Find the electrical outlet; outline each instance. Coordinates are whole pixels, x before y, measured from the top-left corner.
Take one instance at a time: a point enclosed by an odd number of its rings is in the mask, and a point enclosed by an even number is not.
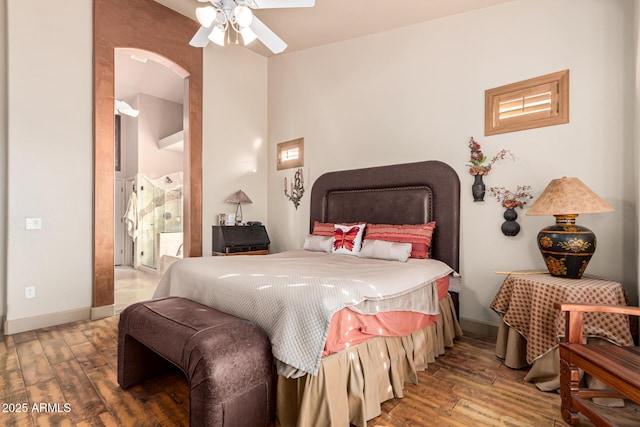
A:
[[[28,230],[32,230],[41,229],[42,227],[42,219],[40,218],[26,218],[25,221],[25,228]]]
[[[29,299],[34,298],[35,298],[36,294],[36,290],[35,286],[30,286],[32,287],[25,287],[25,298]]]

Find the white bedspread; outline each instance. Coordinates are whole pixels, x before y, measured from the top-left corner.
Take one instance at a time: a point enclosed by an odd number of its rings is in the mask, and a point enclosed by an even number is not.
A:
[[[298,250],[263,256],[219,256],[183,259],[172,264],[159,282],[153,297],[178,296],[185,297],[238,317],[250,320],[259,325],[270,337],[274,357],[279,360],[278,369],[281,375],[296,377],[306,373],[317,374],[331,319],[334,313],[346,307],[353,307],[366,300],[382,300],[401,295],[425,287],[431,288],[431,297],[417,308],[415,304],[412,310],[430,314],[438,314],[438,297],[435,280],[452,273],[451,267],[437,260],[410,259],[406,263],[373,259],[363,259],[353,256]]]

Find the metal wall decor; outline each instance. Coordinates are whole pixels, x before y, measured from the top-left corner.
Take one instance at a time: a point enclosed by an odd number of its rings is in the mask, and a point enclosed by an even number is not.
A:
[[[284,178],[284,194],[294,205],[297,210],[304,193],[304,186],[303,173],[302,168],[298,168],[295,173],[292,181],[290,184],[290,188],[288,188],[287,183],[287,177]]]

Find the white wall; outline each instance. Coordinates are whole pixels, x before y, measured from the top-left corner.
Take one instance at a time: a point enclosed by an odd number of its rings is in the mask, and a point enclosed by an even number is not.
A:
[[[322,173],[335,170],[435,159],[449,163],[461,178],[461,271],[465,284],[461,299],[461,317],[484,323],[498,324],[498,317],[489,306],[504,277],[493,273],[498,270],[545,269],[535,242],[538,230],[554,222],[552,217],[527,217],[519,210],[521,231],[517,237],[505,237],[500,231],[503,209],[494,199],[473,203],[470,190],[472,179],[465,165],[469,157],[468,138],[473,135],[489,157],[506,147],[516,154],[517,161],[501,161],[484,181],[490,186],[532,185],[537,196],[552,178],[575,175],[615,207],[615,213],[581,216],[577,221],[597,232],[598,249],[586,272],[622,281],[632,295],[636,296],[637,236],[635,157],[628,155],[635,150],[632,85],[635,51],[633,47],[633,3],[625,0],[522,0],[358,39],[274,57],[269,60],[269,223],[275,250],[299,248],[308,229],[309,197],[305,196],[297,212],[282,194],[282,179],[292,171],[276,171],[275,144],[294,138],[305,137],[305,176],[308,187]],[[484,137],[484,90],[565,69],[570,69],[570,124]]]
[[[8,0],[8,69],[9,81],[8,104],[8,226],[7,277],[7,324],[20,325],[22,319],[66,312],[71,319],[86,316],[91,305],[92,255],[93,140],[92,127],[92,3],[85,0],[69,0],[62,11],[59,3],[42,0],[31,2]],[[42,218],[42,230],[25,230],[25,217]],[[36,286],[36,299],[25,299],[24,287]],[[4,331],[11,333],[11,326]]]
[[[93,149],[92,2],[85,0],[71,0],[64,2],[8,0],[8,104],[6,111],[0,101],[2,121],[8,116],[8,201],[7,305],[5,332],[9,333],[89,317],[92,297]],[[203,139],[203,253],[211,253],[211,226],[217,213],[236,209],[222,202],[229,195],[241,187],[255,203],[242,207],[246,218],[266,221],[266,122],[266,59],[241,47],[232,46],[224,49],[205,48]],[[24,226],[26,217],[42,217],[43,230],[27,231]],[[25,286],[36,286],[36,299],[24,299]],[[0,192],[4,187],[4,176],[0,173]],[[0,206],[0,221],[6,218]],[[2,30],[0,43],[6,38]]]
[[[6,30],[7,26],[6,17],[6,0],[0,0],[0,171],[0,192],[0,323],[5,315],[6,277],[6,199],[7,177],[7,103],[6,42]]]
[[[212,247],[211,236],[211,226],[217,223],[217,213],[235,213],[236,205],[224,203],[225,199],[241,188],[254,203],[242,205],[244,222],[250,220],[267,221],[267,109],[267,59],[241,46],[230,45],[223,48],[210,44],[204,51],[203,95],[205,102],[203,111],[203,255],[210,255]]]
[[[502,209],[496,202],[472,203],[470,192],[471,179],[464,166],[468,158],[467,139],[473,134],[489,155],[507,147],[517,154],[517,162],[500,162],[486,180],[489,185],[531,184],[539,193],[551,178],[576,175],[617,208],[615,213],[579,217],[579,221],[597,232],[599,248],[587,272],[621,280],[632,294],[636,296],[637,256],[637,154],[633,123],[634,84],[633,75],[636,53],[633,19],[635,3],[623,0],[523,0],[374,36],[271,58],[267,60],[241,47],[205,48],[203,137],[203,254],[211,252],[211,228],[217,213],[234,211],[223,199],[242,188],[254,202],[243,206],[245,218],[265,221],[275,250],[299,247],[308,228],[309,198],[306,194],[297,212],[282,194],[282,177],[292,175],[275,171],[275,143],[305,136],[305,179],[309,186],[319,174],[332,170],[432,159],[444,160],[457,169],[462,181],[462,271],[466,287],[462,296],[462,317],[495,324],[498,319],[488,306],[502,280],[493,271],[543,267],[534,242],[537,231],[554,219],[521,215],[522,232],[513,239],[501,235]],[[7,320],[15,324],[26,318],[64,319],[61,313],[82,313],[91,306],[92,198],[92,6],[87,0],[69,0],[62,5],[43,0],[8,0],[8,34],[0,30],[0,59],[5,39],[7,44],[8,89],[6,93],[0,76],[0,143],[7,132],[7,169],[0,149],[0,164],[10,177],[0,173],[0,194],[7,187],[7,198],[0,196],[0,223],[7,223]],[[565,68],[571,69],[571,124],[490,137],[483,137],[483,90]],[[439,105],[460,99],[456,117],[445,116]],[[42,217],[43,230],[24,230],[25,217]],[[523,23],[545,25],[534,37],[521,34]],[[24,300],[24,286],[37,286],[37,298]],[[521,53],[524,48],[542,59]]]
[[[635,148],[635,154],[633,157],[636,163],[634,179],[636,186],[636,196],[640,201],[640,172],[638,166],[640,163],[640,0],[634,0],[635,13],[633,14],[634,18],[634,50],[635,66],[634,70],[635,74],[634,97],[634,120],[635,126],[634,130]],[[638,222],[640,225],[640,212],[636,203],[635,210]],[[635,247],[636,251],[639,251],[638,244],[640,240],[639,234]],[[640,277],[640,263],[637,263],[638,277]],[[640,282],[639,280],[637,294],[640,295]]]
[[[138,172],[143,174],[152,179],[171,173],[183,170],[183,153],[167,150],[159,150],[158,141],[183,129],[183,106],[184,105],[142,93],[137,95],[137,107],[140,113],[137,119],[138,125],[137,145],[138,149]]]

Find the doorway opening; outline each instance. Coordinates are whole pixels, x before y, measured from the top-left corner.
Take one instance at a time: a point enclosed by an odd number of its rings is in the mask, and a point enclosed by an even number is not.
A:
[[[156,61],[145,51],[126,49],[115,49],[115,85],[114,174],[114,297],[116,314],[132,303],[151,298],[155,285],[168,266],[183,255],[183,205],[184,126],[183,122],[185,97],[184,91],[185,79],[171,69]]]
[[[155,2],[132,2],[128,0],[94,0],[94,157],[94,270],[92,319],[114,315],[114,184],[115,180],[114,117],[115,56],[122,46],[127,46],[127,50],[138,52],[143,51],[159,63],[165,65],[183,78],[184,102],[183,115],[185,150],[183,154],[183,252],[185,256],[202,256],[202,246],[202,50],[191,47],[187,44],[198,27],[197,23]],[[157,21],[166,23],[165,31],[157,32]]]

